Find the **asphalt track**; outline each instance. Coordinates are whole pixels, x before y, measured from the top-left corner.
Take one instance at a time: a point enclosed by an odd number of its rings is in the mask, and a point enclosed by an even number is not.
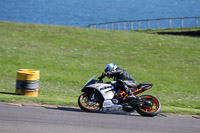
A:
[[[197,115],[197,118],[191,117],[182,117],[174,115],[165,114],[161,114],[155,117],[143,117],[137,114],[138,113],[126,114],[122,113],[118,114],[104,113],[90,113],[82,112],[79,108],[63,107],[44,107],[25,105],[27,106],[15,106],[4,103],[0,103],[0,133],[90,133],[88,132],[97,133],[104,133],[102,132],[111,133],[200,133],[200,120]]]

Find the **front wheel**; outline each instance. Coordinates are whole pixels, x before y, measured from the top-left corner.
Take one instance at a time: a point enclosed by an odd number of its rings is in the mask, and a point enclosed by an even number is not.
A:
[[[92,93],[85,93],[81,95],[80,95],[78,99],[78,104],[81,109],[86,112],[97,112],[101,110],[103,101],[101,97],[97,94],[94,93],[90,94]]]
[[[150,116],[152,117],[157,115],[161,110],[161,104],[158,99],[150,95],[144,95],[142,96],[141,97],[142,101],[144,101],[144,103],[139,105],[137,109],[137,111],[140,115],[145,116]]]

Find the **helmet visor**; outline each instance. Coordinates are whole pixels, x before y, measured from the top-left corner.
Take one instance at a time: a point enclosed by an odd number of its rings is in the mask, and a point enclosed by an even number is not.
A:
[[[109,67],[107,67],[106,69],[105,67],[105,72],[111,71]]]

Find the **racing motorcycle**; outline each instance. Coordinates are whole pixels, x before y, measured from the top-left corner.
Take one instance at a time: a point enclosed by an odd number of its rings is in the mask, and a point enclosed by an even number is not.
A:
[[[125,99],[128,95],[118,87],[116,81],[112,81],[103,83],[103,80],[100,84],[98,80],[94,80],[95,76],[94,76],[90,79],[89,79],[81,91],[84,93],[80,95],[78,99],[78,104],[81,109],[86,112],[96,112],[103,111],[105,112],[110,111],[108,112],[117,111],[121,111],[130,112],[136,110],[140,115],[145,116],[155,116],[160,112],[161,108],[161,104],[158,99],[153,96],[149,95],[146,95],[138,96],[141,93],[151,88],[152,88],[153,84],[151,83],[142,83],[137,86],[137,88],[130,88],[131,92],[138,98],[132,99]]]

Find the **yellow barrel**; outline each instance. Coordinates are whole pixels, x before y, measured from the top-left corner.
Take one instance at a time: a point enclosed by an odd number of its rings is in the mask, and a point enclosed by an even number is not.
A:
[[[33,80],[31,81],[39,80],[40,71],[39,70],[29,69],[19,69],[17,72],[17,80],[25,81],[28,80]]]
[[[29,69],[19,69],[17,72],[16,89],[16,94],[18,94],[28,96],[38,96],[38,92],[39,82],[40,71],[39,70]]]
[[[27,96],[33,96],[37,97],[38,95],[38,89],[39,91],[38,87],[37,89],[33,91],[31,90],[24,90],[24,95]]]

